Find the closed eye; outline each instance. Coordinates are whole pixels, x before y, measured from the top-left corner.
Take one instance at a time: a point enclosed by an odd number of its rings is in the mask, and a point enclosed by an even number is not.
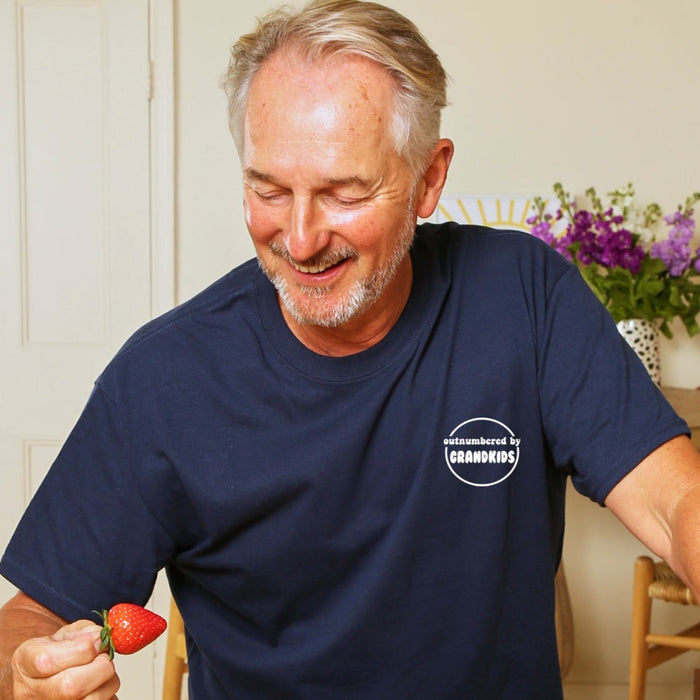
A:
[[[326,195],[325,198],[330,204],[349,208],[358,206],[364,203],[367,199],[363,197],[357,198],[344,197],[337,195],[332,194],[330,195]]]
[[[261,199],[266,201],[270,201],[278,198],[282,196],[281,193],[276,192],[270,193],[266,193],[260,192],[256,190],[255,192],[257,196]]]
[[[251,188],[257,198],[264,202],[275,203],[283,201],[288,194],[287,192],[278,190],[270,191],[261,191],[255,188]]]

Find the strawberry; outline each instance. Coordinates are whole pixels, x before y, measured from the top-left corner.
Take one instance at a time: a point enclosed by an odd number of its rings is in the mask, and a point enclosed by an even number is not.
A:
[[[168,627],[165,619],[153,612],[146,609],[139,605],[128,603],[120,603],[115,605],[108,611],[93,611],[103,619],[103,628],[101,634],[101,651],[108,651],[110,660],[113,659],[115,651],[121,654],[132,654],[143,648],[155,640]]]

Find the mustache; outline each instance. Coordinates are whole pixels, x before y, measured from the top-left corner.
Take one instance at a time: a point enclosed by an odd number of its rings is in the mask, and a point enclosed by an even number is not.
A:
[[[358,250],[350,246],[346,246],[338,249],[323,251],[316,255],[304,260],[296,260],[282,243],[275,241],[270,244],[269,248],[272,253],[286,262],[296,267],[315,268],[313,267],[324,268],[331,267],[347,259],[356,260],[359,256]]]

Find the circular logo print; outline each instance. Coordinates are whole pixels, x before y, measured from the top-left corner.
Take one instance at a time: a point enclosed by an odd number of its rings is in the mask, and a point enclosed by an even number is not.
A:
[[[469,419],[459,425],[443,440],[445,459],[448,467],[455,477],[467,484],[478,487],[489,487],[500,483],[509,477],[516,468],[519,458],[519,449],[520,441],[508,426],[494,419],[483,417]]]

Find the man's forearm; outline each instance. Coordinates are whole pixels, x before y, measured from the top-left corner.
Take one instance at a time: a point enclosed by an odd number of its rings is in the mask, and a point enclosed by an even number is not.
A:
[[[642,543],[658,556],[664,558],[675,572],[689,585],[696,598],[700,601],[700,455],[687,436],[678,436],[657,448],[633,469],[611,490],[606,499],[606,504],[610,509]]]
[[[680,496],[674,511],[673,519],[671,523],[672,559],[669,564],[691,589],[696,600],[700,603],[700,483],[690,487]]]

